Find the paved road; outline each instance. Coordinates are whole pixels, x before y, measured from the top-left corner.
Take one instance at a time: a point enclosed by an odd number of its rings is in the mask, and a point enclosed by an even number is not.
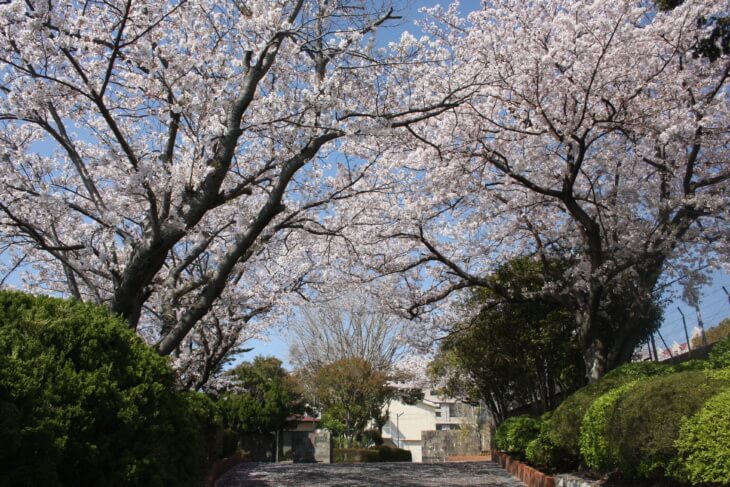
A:
[[[523,483],[510,475],[493,462],[471,462],[467,463],[445,463],[429,464],[407,463],[349,464],[294,464],[242,463],[235,467],[218,480],[215,487],[338,487],[342,486],[385,487],[449,487],[466,486],[495,487],[524,487]]]

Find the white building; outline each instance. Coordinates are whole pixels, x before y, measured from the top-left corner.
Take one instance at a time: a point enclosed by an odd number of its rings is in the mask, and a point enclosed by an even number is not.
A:
[[[421,432],[426,431],[460,429],[467,426],[478,428],[480,421],[480,416],[485,413],[481,408],[469,405],[454,399],[433,394],[432,391],[424,391],[424,399],[410,406],[397,400],[391,401],[388,408],[389,418],[382,430],[383,439],[388,439],[398,447],[411,451],[413,462],[422,462],[422,445]]]

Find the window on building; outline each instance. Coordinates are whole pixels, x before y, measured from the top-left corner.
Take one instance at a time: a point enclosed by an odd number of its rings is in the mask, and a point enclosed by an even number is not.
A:
[[[460,411],[456,404],[449,404],[448,409],[449,407],[449,416],[452,417],[459,417],[461,416]]]
[[[435,417],[436,417],[440,418],[441,416],[441,411],[440,409],[435,411]]]

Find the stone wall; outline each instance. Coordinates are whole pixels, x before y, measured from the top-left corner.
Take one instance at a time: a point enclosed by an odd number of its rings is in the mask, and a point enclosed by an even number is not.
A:
[[[310,442],[314,445],[314,458],[317,463],[331,463],[331,443],[332,443],[330,431],[316,431],[318,432],[309,433]]]
[[[481,437],[479,433],[475,431],[455,430],[446,430],[442,431],[425,431],[421,433],[422,443],[422,463],[428,463],[443,462],[447,461],[449,456],[468,456],[479,455],[481,452]]]

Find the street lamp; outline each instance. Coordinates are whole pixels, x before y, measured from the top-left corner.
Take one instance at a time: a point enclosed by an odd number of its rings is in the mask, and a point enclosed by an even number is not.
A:
[[[400,441],[400,437],[399,420],[400,416],[404,414],[404,412],[403,412],[396,414],[396,420],[397,426],[396,424],[397,434],[397,446],[400,450],[401,446]]]

